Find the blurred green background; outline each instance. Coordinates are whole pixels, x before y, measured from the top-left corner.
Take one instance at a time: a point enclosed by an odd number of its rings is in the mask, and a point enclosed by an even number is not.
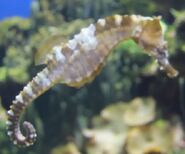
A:
[[[95,145],[101,144],[91,137],[84,139],[84,130],[91,127],[91,131],[98,129],[113,131],[105,123],[104,115],[102,120],[102,111],[111,105],[116,107],[120,101],[124,104],[129,104],[135,97],[139,98],[152,97],[155,101],[155,117],[152,118],[153,122],[131,126],[128,124],[126,134],[133,129],[142,130],[141,126],[150,130],[154,128],[161,133],[156,142],[161,143],[164,138],[171,141],[169,145],[165,145],[161,144],[150,148],[144,154],[163,154],[163,148],[169,150],[165,153],[178,154],[184,154],[185,143],[183,131],[185,124],[185,52],[185,0],[140,0],[51,0],[34,0],[31,5],[31,16],[27,19],[23,19],[19,17],[14,17],[0,21],[0,99],[1,103],[0,110],[0,154],[75,154],[79,153],[90,154],[141,154],[138,152],[130,152],[128,144],[133,148],[130,149],[137,149],[134,145],[130,144],[131,137],[127,139],[128,146],[123,144],[120,153],[107,150],[101,152]],[[68,87],[64,85],[57,85],[41,96],[28,108],[22,118],[33,123],[37,130],[38,138],[35,144],[31,147],[24,149],[18,148],[10,142],[6,134],[6,128],[5,123],[6,117],[5,112],[9,107],[11,102],[27,82],[31,80],[44,66],[35,66],[34,61],[35,54],[39,51],[40,46],[44,46],[44,42],[52,36],[61,35],[65,38],[69,39],[82,28],[102,17],[108,16],[115,14],[140,14],[144,16],[156,16],[161,15],[166,30],[165,37],[169,44],[170,62],[178,69],[180,73],[178,77],[173,79],[168,78],[163,72],[159,70],[153,59],[149,57],[131,40],[121,43],[110,57],[106,66],[97,78],[91,83],[79,89]],[[114,125],[121,122],[121,118],[117,116],[112,122],[109,118],[110,124]],[[121,114],[115,108],[116,112],[109,111],[112,118],[115,114]],[[146,105],[142,113],[144,115],[148,108]],[[98,116],[101,120],[97,122],[93,122]],[[89,147],[97,149],[93,152],[87,148]],[[95,131],[94,138],[100,135]],[[176,136],[179,140],[176,144],[175,140]],[[140,139],[144,138],[142,132]],[[170,135],[174,138],[169,140]],[[138,110],[137,104],[135,109]],[[125,112],[125,109],[120,112]],[[104,134],[105,131],[99,134]],[[176,129],[180,131],[175,132]],[[143,142],[144,145],[148,143]]]

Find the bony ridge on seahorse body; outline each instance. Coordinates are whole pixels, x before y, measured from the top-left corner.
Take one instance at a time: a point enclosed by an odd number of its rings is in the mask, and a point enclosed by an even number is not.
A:
[[[83,85],[88,82],[92,81],[100,71],[104,65],[108,56],[113,48],[120,42],[127,39],[133,39],[140,46],[146,50],[146,52],[156,58],[160,66],[162,66],[167,73],[169,77],[174,77],[178,74],[176,70],[171,66],[168,60],[167,44],[164,40],[162,30],[160,23],[160,17],[145,17],[137,15],[114,15],[103,19],[99,19],[95,24],[90,24],[90,26],[82,29],[80,33],[76,35],[63,46],[58,45],[53,47],[53,52],[47,56],[47,67],[43,69],[39,74],[30,81],[16,97],[7,113],[8,117],[7,124],[7,128],[8,134],[13,142],[13,143],[23,147],[32,145],[36,139],[36,131],[32,124],[27,121],[23,123],[23,127],[25,128],[26,132],[25,136],[21,133],[20,129],[19,120],[22,113],[28,105],[35,99],[51,87],[56,84],[60,82],[64,83],[70,86],[79,87]]]

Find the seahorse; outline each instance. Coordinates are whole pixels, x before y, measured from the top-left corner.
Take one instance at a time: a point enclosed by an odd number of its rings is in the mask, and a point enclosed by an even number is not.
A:
[[[61,82],[69,86],[76,87],[80,87],[94,79],[102,69],[105,64],[107,59],[114,47],[122,41],[132,39],[150,55],[154,57],[158,62],[160,66],[164,69],[169,77],[175,77],[179,73],[170,64],[168,60],[168,56],[167,43],[164,39],[163,29],[160,23],[162,17],[146,17],[138,15],[115,15],[99,19],[98,19],[96,23],[91,23],[88,27],[81,29],[80,33],[77,34],[71,39],[63,45],[57,45],[52,48],[52,52],[47,57],[46,67],[33,78],[14,99],[7,113],[8,117],[7,123],[7,131],[8,135],[14,144],[24,147],[32,145],[36,140],[37,135],[35,129],[31,123],[26,121],[22,123],[26,132],[25,136],[21,131],[19,122],[22,114],[27,106],[43,93],[56,84]]]

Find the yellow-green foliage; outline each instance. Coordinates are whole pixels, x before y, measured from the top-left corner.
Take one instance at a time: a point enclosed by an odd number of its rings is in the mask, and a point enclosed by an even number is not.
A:
[[[17,17],[13,17],[15,18],[5,19],[5,20],[0,22],[0,39],[1,45],[9,42],[6,42],[13,39],[14,38],[16,42],[18,38],[19,40],[19,37],[21,37],[14,28],[15,27],[20,29],[21,31],[28,30],[30,29],[32,25],[32,21],[28,19],[24,19]]]
[[[79,153],[78,149],[74,143],[69,143],[65,145],[61,145],[56,147],[52,149],[51,154],[80,154],[80,151]]]

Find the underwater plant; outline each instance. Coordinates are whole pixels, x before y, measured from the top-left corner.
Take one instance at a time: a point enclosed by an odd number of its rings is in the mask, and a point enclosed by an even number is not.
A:
[[[35,99],[56,84],[61,83],[74,87],[80,87],[94,79],[102,69],[107,59],[114,47],[122,41],[129,39],[132,39],[150,55],[156,59],[161,67],[162,67],[169,77],[175,77],[179,73],[169,64],[168,57],[167,42],[164,40],[162,27],[160,23],[161,17],[145,17],[138,15],[113,15],[115,16],[110,16],[103,19],[99,19],[95,24],[90,24],[90,26],[82,29],[80,33],[75,35],[73,39],[64,44],[57,44],[52,47],[52,52],[47,55],[46,67],[33,78],[16,97],[13,101],[9,111],[7,113],[8,116],[7,125],[8,134],[13,142],[13,143],[23,147],[32,145],[36,140],[36,131],[32,124],[26,121],[22,124],[27,132],[25,136],[21,133],[19,121],[22,114],[27,106]]]

